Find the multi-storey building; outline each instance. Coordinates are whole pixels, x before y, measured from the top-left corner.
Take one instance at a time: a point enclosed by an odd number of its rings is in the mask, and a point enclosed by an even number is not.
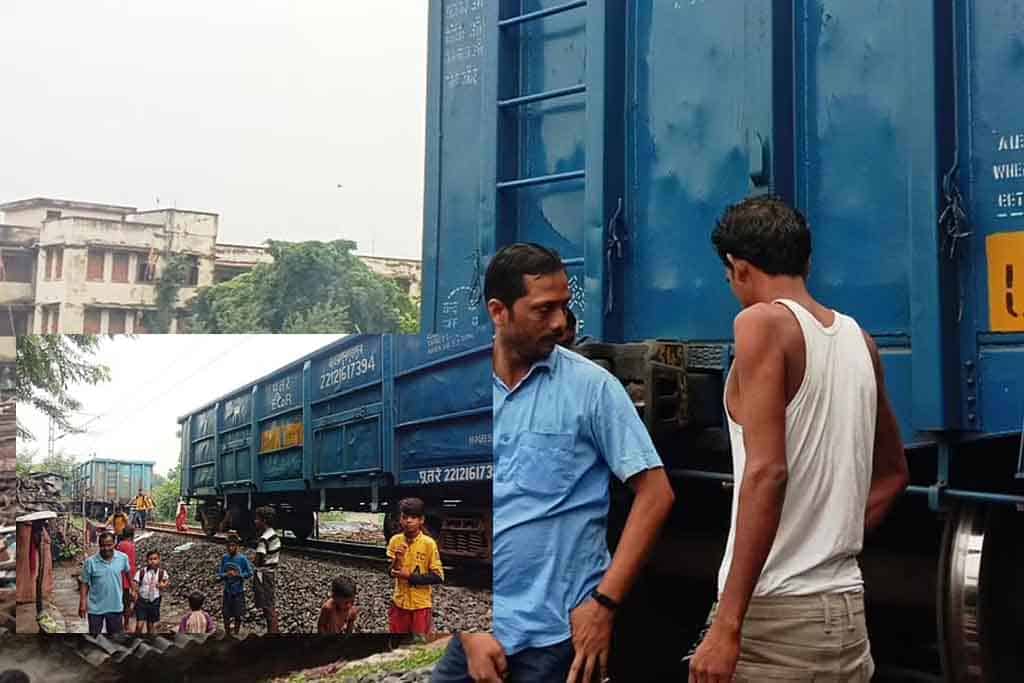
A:
[[[139,211],[134,207],[36,198],[0,204],[0,337],[31,333],[144,333],[144,313],[156,309],[157,283],[167,255],[184,256],[190,264],[186,281],[178,291],[175,306],[179,313],[170,331],[177,332],[188,303],[200,288],[227,280],[273,259],[264,247],[217,243],[218,214],[174,209]],[[420,265],[418,261],[361,256],[372,271],[392,279],[415,299],[420,295]]]

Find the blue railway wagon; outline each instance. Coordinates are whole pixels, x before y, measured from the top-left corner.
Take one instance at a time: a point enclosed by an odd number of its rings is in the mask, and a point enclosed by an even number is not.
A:
[[[431,331],[469,329],[483,311],[479,290],[488,258],[505,243],[530,240],[558,249],[565,260],[573,293],[572,307],[591,343],[580,348],[628,382],[648,382],[644,414],[683,498],[724,514],[682,519],[664,544],[710,538],[685,570],[710,581],[720,557],[729,495],[721,487],[731,479],[721,412],[722,383],[731,359],[731,320],[738,311],[708,237],[724,207],[752,194],[771,192],[793,203],[809,217],[815,239],[810,288],[823,302],[856,317],[878,342],[913,472],[910,494],[862,559],[873,595],[929,612],[944,675],[951,680],[1002,680],[1024,666],[1008,632],[1020,633],[1024,619],[1024,441],[1024,96],[1024,3],[1019,0],[882,0],[866,3],[825,0],[607,0],[432,0],[430,16],[423,323]],[[875,567],[922,578],[898,590],[896,581],[876,577]]]
[[[74,466],[71,477],[66,481],[65,486],[68,490],[73,510],[78,511],[84,510],[87,515],[96,518],[113,511],[113,505],[128,505],[140,489],[147,493],[152,494],[153,461],[127,461],[96,458]]]
[[[427,503],[427,522],[447,556],[486,559],[490,551],[491,406],[489,337],[468,335],[356,335],[339,340],[180,418],[184,495],[202,501],[197,512],[207,534],[229,526],[251,536],[253,508],[269,504],[277,510],[280,526],[305,539],[313,531],[314,512],[336,509],[385,512],[385,532],[395,531],[397,499],[418,495]]]

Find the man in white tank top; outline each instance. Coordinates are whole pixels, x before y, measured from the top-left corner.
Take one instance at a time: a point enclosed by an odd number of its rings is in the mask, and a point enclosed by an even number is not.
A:
[[[863,583],[857,560],[865,532],[877,526],[908,483],[908,471],[898,426],[887,396],[877,347],[853,319],[816,303],[806,288],[812,240],[804,217],[778,199],[761,197],[746,200],[726,210],[711,238],[726,268],[726,278],[744,309],[734,321],[735,359],[726,383],[725,402],[736,482],[730,532],[719,576],[719,598],[709,618],[709,626],[690,663],[690,682],[788,680],[869,681],[874,670],[864,617]]]

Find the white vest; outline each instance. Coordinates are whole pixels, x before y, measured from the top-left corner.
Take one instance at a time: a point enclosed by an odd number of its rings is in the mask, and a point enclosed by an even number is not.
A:
[[[877,407],[877,388],[873,362],[857,321],[836,312],[833,324],[827,328],[797,302],[782,299],[775,301],[791,310],[801,327],[806,349],[806,366],[802,383],[787,407],[785,417],[788,482],[778,531],[753,596],[788,596],[862,590],[863,581],[856,558],[862,548],[866,507],[871,478]],[[719,595],[723,591],[733,556],[739,493],[746,457],[742,426],[735,423],[726,408],[736,484],[732,504],[730,532],[718,580]]]

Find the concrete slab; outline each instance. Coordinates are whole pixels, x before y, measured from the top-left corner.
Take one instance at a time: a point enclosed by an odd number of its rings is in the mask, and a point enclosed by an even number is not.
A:
[[[63,620],[63,633],[88,633],[87,621],[78,616],[79,596],[79,590],[77,577],[81,571],[80,564],[66,564],[62,563],[54,566],[54,591],[51,604],[59,615],[53,615],[56,621]]]

